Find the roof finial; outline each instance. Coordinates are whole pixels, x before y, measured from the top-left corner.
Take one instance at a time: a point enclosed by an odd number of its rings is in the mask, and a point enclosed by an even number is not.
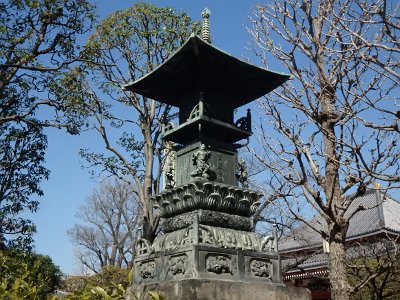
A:
[[[210,32],[209,18],[211,14],[210,10],[207,8],[205,8],[202,12],[201,17],[202,15],[203,20],[202,27],[202,38],[205,42],[210,43],[211,43]]]

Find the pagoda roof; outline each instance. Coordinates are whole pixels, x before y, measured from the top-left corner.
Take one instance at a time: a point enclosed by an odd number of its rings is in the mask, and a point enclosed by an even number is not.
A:
[[[227,97],[232,107],[237,108],[266,94],[275,89],[289,79],[291,75],[276,73],[253,65],[238,59],[204,41],[196,35],[192,35],[171,57],[151,72],[139,79],[124,86],[125,89],[164,103],[179,107],[184,104],[184,97],[194,92],[204,92],[207,98],[207,93],[213,93]]]

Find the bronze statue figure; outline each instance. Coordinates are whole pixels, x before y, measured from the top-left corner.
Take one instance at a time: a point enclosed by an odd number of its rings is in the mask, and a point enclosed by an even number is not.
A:
[[[211,155],[211,152],[207,150],[205,145],[201,144],[200,148],[197,152],[193,154],[192,160],[193,164],[196,168],[195,169],[191,174],[191,176],[195,177],[199,177],[205,179],[209,179],[210,166],[209,165],[208,161]]]

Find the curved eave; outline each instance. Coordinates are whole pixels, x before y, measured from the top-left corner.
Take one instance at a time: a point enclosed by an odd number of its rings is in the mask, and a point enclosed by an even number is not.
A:
[[[232,107],[236,108],[254,100],[270,92],[290,78],[290,75],[277,73],[249,64],[238,59],[205,42],[197,36],[192,35],[178,51],[166,61],[157,68],[135,82],[125,85],[124,88],[152,99],[172,105],[180,107],[185,96],[191,93],[203,91],[228,97],[232,103]]]

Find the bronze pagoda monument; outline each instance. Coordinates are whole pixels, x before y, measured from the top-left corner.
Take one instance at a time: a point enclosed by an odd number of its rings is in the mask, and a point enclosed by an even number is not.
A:
[[[169,154],[164,172],[164,190],[153,198],[154,207],[161,218],[161,231],[152,243],[142,239],[138,240],[134,265],[133,285],[126,299],[132,299],[130,293],[141,299],[145,296],[145,291],[156,291],[167,299],[243,299],[254,296],[263,299],[268,295],[274,299],[291,299],[291,295],[297,299],[308,299],[308,294],[303,290],[286,288],[281,282],[280,262],[278,253],[276,233],[260,238],[254,231],[252,216],[260,203],[261,193],[248,189],[247,174],[243,160],[238,160],[237,149],[243,145],[238,142],[247,139],[252,135],[250,109],[247,115],[235,121],[234,110],[268,93],[288,80],[290,76],[269,71],[252,65],[235,58],[211,45],[208,24],[209,12],[206,8],[202,13],[203,19],[202,38],[193,34],[177,52],[156,69],[135,82],[126,85],[125,89],[179,108],[179,124],[164,124],[162,140],[174,143],[173,155]]]

